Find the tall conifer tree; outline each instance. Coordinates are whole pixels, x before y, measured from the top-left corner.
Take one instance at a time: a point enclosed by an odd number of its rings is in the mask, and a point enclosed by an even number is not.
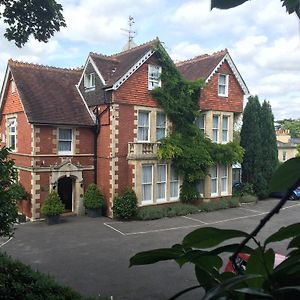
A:
[[[260,126],[261,116],[260,118],[261,107],[257,96],[251,96],[248,98],[248,102],[245,108],[243,116],[243,123],[241,131],[241,145],[245,150],[242,166],[242,181],[253,184],[255,192],[258,193],[260,188],[260,181],[262,180],[261,167],[262,162],[261,161],[262,157],[261,142]]]
[[[264,177],[268,185],[269,185],[271,178],[275,171],[278,166],[278,152],[276,139],[276,135],[274,125],[274,118],[271,107],[270,103],[265,100],[262,105],[261,112],[261,132],[262,146],[261,144],[262,152],[262,159],[263,163],[262,168],[263,177]]]

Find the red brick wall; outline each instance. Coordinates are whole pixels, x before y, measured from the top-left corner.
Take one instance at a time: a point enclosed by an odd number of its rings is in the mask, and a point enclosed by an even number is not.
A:
[[[214,110],[218,111],[239,112],[243,112],[243,98],[244,94],[240,86],[227,62],[225,61],[218,70],[209,81],[206,86],[202,89],[200,97],[200,110]],[[229,74],[228,97],[222,97],[218,96],[218,73],[225,74]]]
[[[23,111],[23,109],[18,92],[17,93],[17,89],[13,94],[12,89],[12,81],[10,80],[9,79],[7,91],[4,98],[5,98],[5,102],[3,112],[1,113],[5,114],[9,114]]]
[[[119,151],[118,154],[118,171],[115,173],[118,174],[118,193],[122,192],[123,189],[128,186],[132,187],[132,169],[128,164],[128,162],[126,158],[128,153],[128,142],[133,142],[134,138],[134,106],[130,105],[119,105],[119,133],[118,137],[119,141],[118,146]]]
[[[157,107],[158,105],[157,101],[152,98],[148,89],[148,64],[154,64],[158,65],[158,59],[153,55],[130,77],[113,93],[113,101],[116,103],[124,103],[136,105],[143,105],[151,107]]]

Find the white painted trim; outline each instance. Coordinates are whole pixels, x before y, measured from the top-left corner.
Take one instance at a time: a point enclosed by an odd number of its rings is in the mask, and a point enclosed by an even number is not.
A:
[[[101,80],[104,85],[106,85],[105,81],[103,77],[97,67],[95,63],[92,59],[90,55],[89,55],[87,59],[82,73],[78,83],[77,86],[80,86],[81,83],[84,78],[85,72],[87,67],[89,63],[89,61],[92,65],[95,71]]]
[[[79,88],[79,85],[75,85],[76,88],[81,98],[82,99],[84,104],[92,119],[95,124],[96,118],[94,114],[93,115],[89,108]]]
[[[8,77],[9,79],[9,73],[11,73],[11,71],[9,67],[10,66],[7,66],[4,79],[3,84],[1,89],[0,100],[0,109],[2,112],[2,108],[4,97],[5,91],[7,87]]]
[[[149,50],[146,54],[129,69],[118,81],[116,81],[112,87],[113,90],[115,90],[119,88],[124,82],[140,68],[146,60],[147,60],[153,55],[155,51],[153,50]]]
[[[227,53],[218,64],[214,69],[210,75],[208,77],[205,82],[207,83],[217,71],[222,64],[223,64],[225,60],[227,61],[237,80],[239,84],[243,91],[246,95],[250,94],[249,90],[240,74],[235,65],[232,59],[229,54],[230,53]]]

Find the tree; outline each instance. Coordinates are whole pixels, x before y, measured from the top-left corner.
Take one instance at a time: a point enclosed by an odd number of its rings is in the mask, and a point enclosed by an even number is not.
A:
[[[262,144],[261,142],[262,160],[262,167],[261,171],[264,178],[268,187],[272,177],[274,173],[278,166],[278,150],[277,146],[275,129],[274,124],[274,118],[271,107],[270,102],[264,101],[261,108],[261,123],[260,121],[261,126],[260,131]],[[266,191],[266,195],[261,196],[268,197],[268,191]]]
[[[241,145],[245,150],[245,152],[242,164],[242,181],[246,183],[252,183],[256,194],[259,195],[261,190],[266,188],[266,182],[264,182],[263,177],[261,172],[262,158],[262,150],[260,146],[262,144],[260,128],[261,117],[261,107],[257,96],[250,96],[247,104],[244,111],[243,119],[243,123],[241,131]]]
[[[14,162],[8,158],[9,153],[9,149],[5,148],[0,149],[0,237],[5,236],[13,236],[13,224],[17,217],[17,211],[16,204],[15,200],[12,200],[9,191],[11,185],[16,177],[16,174],[14,168]]]
[[[277,122],[281,124],[282,129],[289,130],[292,138],[300,138],[300,119],[295,120],[291,119],[285,119]]]
[[[31,35],[39,41],[47,42],[51,36],[53,36],[55,32],[59,31],[61,27],[65,27],[66,25],[62,12],[62,5],[53,0],[0,0],[0,16],[7,25],[4,36],[10,41],[13,40],[18,47],[22,47],[28,40]],[[1,8],[4,11],[1,13]]]
[[[251,0],[211,0],[211,9],[216,8],[223,9],[227,9],[235,7],[240,5],[246,2]],[[279,0],[283,2],[282,6],[285,6],[287,11],[290,14],[295,12],[300,20],[300,0]]]

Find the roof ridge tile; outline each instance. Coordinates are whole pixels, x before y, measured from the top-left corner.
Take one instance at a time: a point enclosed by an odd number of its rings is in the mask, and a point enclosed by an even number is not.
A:
[[[56,71],[60,71],[77,72],[81,72],[83,69],[83,67],[71,68],[67,68],[51,66],[47,65],[32,63],[25,62],[11,59],[10,60],[9,58],[8,63],[10,66],[29,67],[37,69],[46,69]]]

